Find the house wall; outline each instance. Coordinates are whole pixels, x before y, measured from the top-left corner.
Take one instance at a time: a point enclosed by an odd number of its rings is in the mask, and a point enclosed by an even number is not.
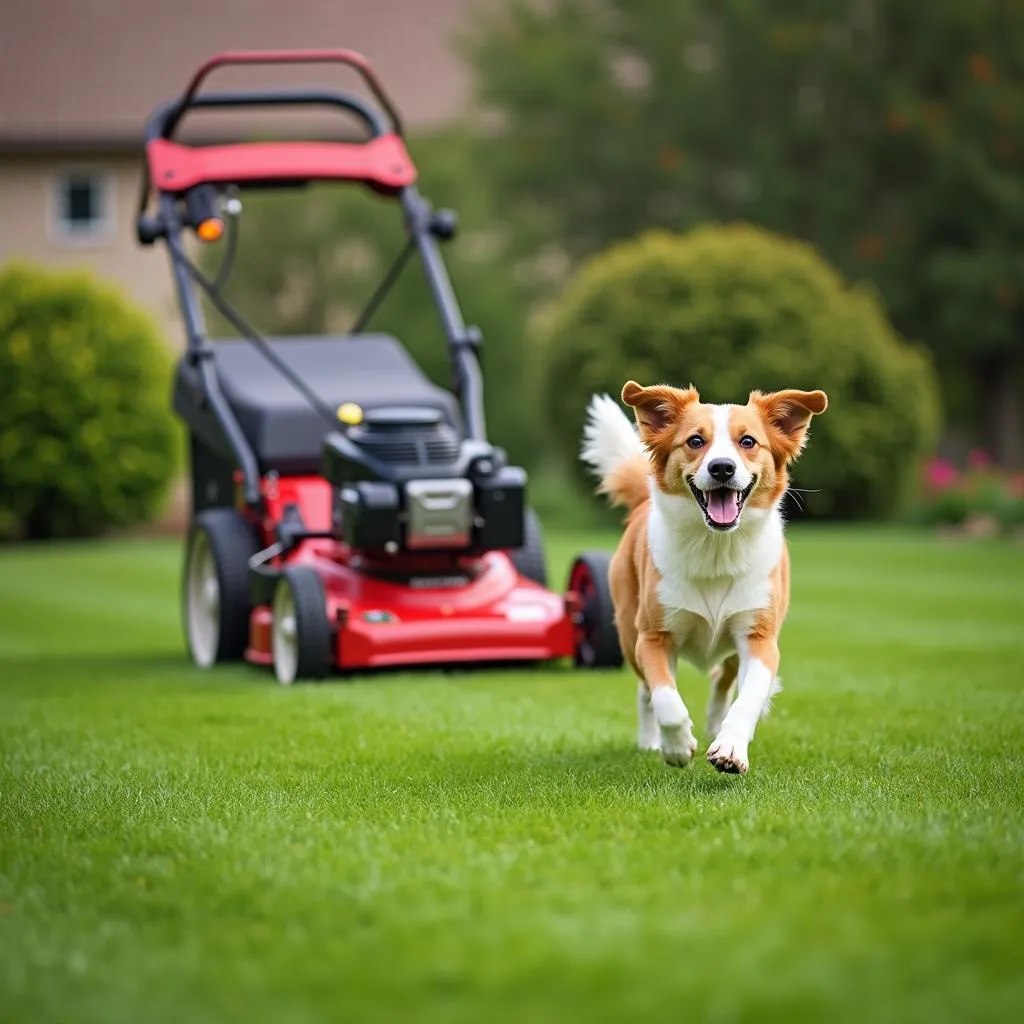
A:
[[[160,247],[144,248],[136,243],[134,229],[141,165],[138,157],[110,156],[91,158],[50,156],[40,157],[0,156],[0,265],[13,259],[33,262],[55,269],[85,269],[117,286],[158,321],[170,345],[177,350],[184,345],[184,335],[174,307],[167,253]],[[110,174],[111,198],[109,231],[102,240],[92,241],[61,239],[55,228],[55,177],[61,170],[82,167],[102,169]]]
[[[307,0],[295,6],[264,0],[183,0],[172,7],[108,0],[99,5],[68,0],[13,4],[0,37],[0,104],[0,265],[18,257],[54,267],[84,267],[116,284],[159,320],[173,347],[185,343],[175,309],[167,256],[162,246],[142,249],[134,239],[134,211],[141,167],[140,157],[98,155],[102,150],[141,137],[144,121],[156,104],[178,94],[191,70],[220,50],[344,45],[369,56],[410,129],[443,122],[465,106],[469,74],[450,49],[455,33],[467,23],[468,10],[486,8],[488,0],[377,0],[372,5],[351,0]],[[113,171],[115,196],[112,235],[93,245],[56,240],[49,229],[51,177],[61,166],[78,164],[78,158],[63,159],[40,147],[58,145],[94,156],[89,162]],[[215,84],[220,89],[318,84],[365,93],[351,70],[316,68],[219,69]],[[259,129],[274,134],[275,112],[260,113]],[[301,122],[297,111],[279,117],[289,127]],[[216,131],[217,115],[203,114],[204,124]],[[55,35],[49,27],[59,23],[64,29]]]

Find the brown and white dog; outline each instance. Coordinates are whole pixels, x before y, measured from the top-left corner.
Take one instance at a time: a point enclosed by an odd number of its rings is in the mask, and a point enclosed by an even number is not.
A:
[[[811,418],[827,409],[827,396],[821,391],[752,392],[745,405],[703,404],[696,390],[660,385],[646,388],[631,380],[622,388],[622,401],[634,409],[636,429],[610,395],[594,395],[589,406],[581,456],[600,479],[598,490],[628,510],[627,525],[611,564],[609,578],[622,654],[638,676],[638,744],[642,750],[659,750],[668,765],[685,766],[698,749],[691,716],[675,685],[678,657],[711,674],[707,759],[721,772],[746,773],[755,727],[778,688],[779,634],[789,605],[789,562],[780,503],[789,483],[787,468],[802,450]]]

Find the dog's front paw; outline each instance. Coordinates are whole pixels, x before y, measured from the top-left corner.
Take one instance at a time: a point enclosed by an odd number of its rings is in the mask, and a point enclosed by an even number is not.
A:
[[[666,727],[660,727],[660,747],[663,760],[669,765],[677,767],[684,767],[689,764],[695,755],[698,743],[692,729],[692,725],[688,719],[684,724]]]
[[[693,731],[691,718],[678,692],[672,687],[660,687],[651,694],[651,702],[658,724],[661,755],[667,764],[678,767],[683,767],[689,764],[695,754],[697,747],[697,741]]]
[[[748,744],[739,737],[731,734],[726,731],[721,731],[707,750],[707,759],[719,772],[735,774],[746,774],[749,766],[748,755]]]

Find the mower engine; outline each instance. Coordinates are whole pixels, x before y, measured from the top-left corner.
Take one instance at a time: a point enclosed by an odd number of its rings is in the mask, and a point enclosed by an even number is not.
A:
[[[356,551],[369,555],[474,553],[519,547],[523,544],[526,474],[522,468],[507,465],[504,451],[486,443],[463,440],[438,410],[430,408],[384,408],[361,413],[360,421],[327,436],[324,445],[324,472],[333,489],[332,528],[335,536]]]

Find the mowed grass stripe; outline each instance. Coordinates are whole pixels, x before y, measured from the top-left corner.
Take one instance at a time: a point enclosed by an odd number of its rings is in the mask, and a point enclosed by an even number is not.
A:
[[[5,551],[0,562],[0,658],[54,654],[99,654],[113,652],[150,652],[160,644],[171,650],[181,647],[178,611],[180,543],[138,540],[81,545],[67,544],[30,545]]]

